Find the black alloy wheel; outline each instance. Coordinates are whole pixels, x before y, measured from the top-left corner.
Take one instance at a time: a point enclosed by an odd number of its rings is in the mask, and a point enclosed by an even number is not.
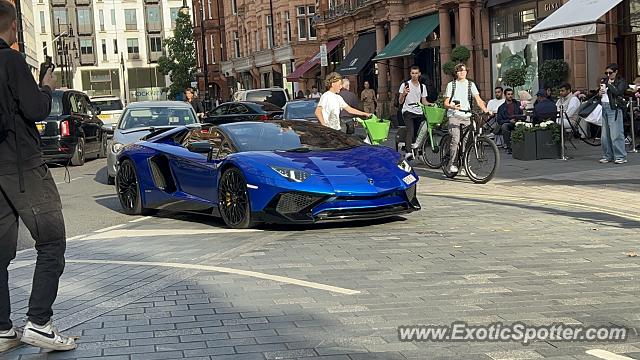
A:
[[[134,162],[126,158],[119,167],[116,177],[116,191],[124,212],[129,215],[145,215],[150,213],[151,211],[142,207],[141,193]]]
[[[222,217],[227,226],[237,229],[244,229],[252,227],[254,224],[251,219],[251,212],[249,198],[245,179],[241,171],[236,168],[228,168],[222,175],[220,180],[218,192],[219,210]]]

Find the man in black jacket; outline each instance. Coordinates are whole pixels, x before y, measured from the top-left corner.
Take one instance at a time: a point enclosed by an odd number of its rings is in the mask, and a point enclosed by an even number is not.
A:
[[[22,342],[52,350],[70,350],[76,347],[74,340],[60,334],[51,323],[52,307],[57,295],[59,279],[64,269],[65,228],[59,195],[51,174],[42,159],[39,133],[34,122],[43,120],[49,115],[51,107],[51,92],[55,87],[55,80],[49,68],[42,82],[43,88],[39,89],[22,54],[9,47],[17,41],[16,9],[8,0],[0,0],[0,352],[8,350]],[[25,223],[36,243],[37,257],[26,325],[21,339],[14,329],[10,317],[11,312],[8,283],[8,265],[16,256],[19,218]]]
[[[511,133],[515,128],[515,123],[522,118],[523,113],[520,102],[514,99],[514,90],[510,88],[504,89],[505,101],[498,109],[496,119],[500,127],[500,131],[496,134],[502,134],[507,150],[508,155],[512,153],[511,146]]]

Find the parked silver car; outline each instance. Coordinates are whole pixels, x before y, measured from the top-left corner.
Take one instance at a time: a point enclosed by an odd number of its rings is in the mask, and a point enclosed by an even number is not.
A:
[[[112,141],[108,147],[107,165],[108,183],[112,185],[115,183],[115,176],[117,172],[117,156],[124,147],[157,130],[198,123],[199,121],[191,105],[185,102],[173,101],[159,101],[157,102],[138,102],[128,105],[125,109],[115,128]]]

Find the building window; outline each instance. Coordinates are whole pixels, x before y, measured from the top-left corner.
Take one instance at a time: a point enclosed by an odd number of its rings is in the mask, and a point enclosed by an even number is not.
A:
[[[40,32],[42,33],[46,33],[45,24],[45,13],[44,11],[40,11]]]
[[[106,40],[104,39],[101,40],[102,52],[103,58],[106,62],[107,49]]]
[[[101,8],[99,11],[99,15],[100,31],[105,31],[104,16],[104,12]]]
[[[509,39],[526,37],[530,29],[532,29],[536,22],[536,3],[532,2],[512,7],[495,7],[491,9],[491,20],[490,29],[492,41],[503,41]]]
[[[273,20],[271,16],[267,14],[266,19],[267,40],[267,48],[271,49],[274,45],[273,30]]]
[[[284,24],[285,22],[285,41],[288,43],[292,42],[291,41],[291,22],[290,13],[289,11],[285,11],[284,13],[285,19]]]
[[[43,50],[44,55],[46,56],[48,55],[47,50],[47,42],[43,42],[42,44]]]
[[[235,15],[236,15],[238,11],[237,7],[237,3],[236,0],[231,0],[231,4],[232,14]]]
[[[150,37],[149,42],[150,40],[150,51],[153,52],[162,52],[162,41],[161,37]]]
[[[127,39],[127,50],[128,54],[134,58],[138,58],[139,56],[139,43],[137,38],[132,38],[134,39]]]
[[[307,6],[307,22],[309,38],[310,40],[318,38],[317,37],[317,36],[314,17],[315,17],[315,6]]]
[[[147,6],[146,8],[147,14],[146,12],[147,18],[147,26],[149,31],[160,31],[161,29],[160,8],[157,6]]]
[[[208,17],[206,18],[211,19],[212,19],[212,2],[211,0],[207,0]]]
[[[234,31],[233,34],[234,52],[236,58],[238,58],[241,56],[240,53],[240,42],[237,31]]]
[[[57,34],[58,34],[62,31],[67,28],[68,24],[67,15],[67,10],[65,9],[61,9],[57,8],[53,10],[53,17],[54,23],[52,27],[56,30],[57,30]]]
[[[93,43],[92,39],[81,39],[80,42],[80,51],[82,55],[92,55],[93,53]]]
[[[116,25],[116,16],[115,9],[111,9],[110,13],[111,15],[111,25],[114,26]]]
[[[118,43],[117,39],[115,39],[113,40],[114,50],[114,54],[118,54]]]
[[[84,8],[82,9],[77,9],[77,28],[79,34],[91,34],[93,30],[92,19],[91,13],[89,9]]]
[[[135,9],[125,9],[125,20],[126,30],[137,30],[137,26],[136,11]]]
[[[214,64],[216,63],[215,50],[215,46],[214,35],[212,34],[210,35],[210,39],[211,47],[210,45],[211,55],[211,63]]]
[[[171,30],[175,29],[176,25],[176,21],[180,8],[170,8]]]
[[[305,6],[301,6],[297,8],[298,24],[298,36],[299,40],[306,40],[307,38],[307,31]]]

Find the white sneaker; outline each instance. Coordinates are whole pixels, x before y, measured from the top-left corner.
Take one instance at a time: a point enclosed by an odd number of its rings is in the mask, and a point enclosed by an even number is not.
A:
[[[13,328],[7,331],[0,332],[0,353],[7,351],[19,345],[20,345],[20,336]]]
[[[52,325],[50,320],[46,325],[42,326],[35,325],[31,321],[27,321],[26,325],[25,325],[21,341],[30,345],[42,348],[57,351],[62,351],[73,350],[77,346],[74,339],[60,334],[56,327]]]
[[[622,164],[627,163],[627,159],[617,159],[613,162],[616,164]]]
[[[415,149],[419,148],[419,144],[415,143],[414,142],[411,146],[412,149]]]
[[[452,164],[449,168],[449,172],[452,173],[457,173],[459,170],[457,166],[453,165]]]
[[[411,151],[407,152],[406,152],[404,157],[406,161],[409,161],[415,159],[415,155],[413,149]]]
[[[599,160],[599,162],[605,164],[603,163],[608,163],[613,161],[605,158],[603,158]]]

